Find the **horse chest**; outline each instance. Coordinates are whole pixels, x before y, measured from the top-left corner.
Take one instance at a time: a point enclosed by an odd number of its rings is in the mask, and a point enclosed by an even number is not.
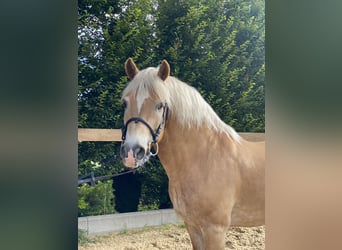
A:
[[[199,217],[201,217],[201,212],[199,208],[202,205],[200,204],[202,200],[199,193],[195,191],[191,191],[193,190],[187,186],[183,187],[177,186],[173,187],[171,186],[173,185],[169,186],[169,192],[171,200],[173,204],[174,209],[179,216],[185,221],[193,220]]]
[[[179,189],[170,186],[169,189],[169,193],[174,209],[180,216],[184,218],[186,216],[187,212],[186,195],[181,189]]]

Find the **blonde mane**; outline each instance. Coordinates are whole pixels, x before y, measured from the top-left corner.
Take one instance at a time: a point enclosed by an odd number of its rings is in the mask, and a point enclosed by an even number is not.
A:
[[[148,96],[152,93],[156,94],[160,99],[168,104],[170,114],[178,121],[181,126],[188,127],[196,126],[200,127],[204,125],[218,132],[224,132],[235,141],[239,142],[241,138],[233,128],[222,121],[212,108],[203,98],[198,91],[194,88],[174,77],[170,76],[163,82],[158,76],[158,68],[154,68],[150,67],[140,71],[129,84],[128,84],[123,93],[123,97],[130,93],[135,93],[135,98],[139,95]]]

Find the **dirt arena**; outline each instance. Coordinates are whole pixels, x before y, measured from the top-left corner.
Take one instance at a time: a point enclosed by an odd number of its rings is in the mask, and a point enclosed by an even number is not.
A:
[[[87,242],[79,244],[78,250],[143,250],[169,249],[176,250],[192,250],[191,246],[190,239],[183,224],[171,224],[157,227],[149,227],[141,229],[125,231],[120,232],[87,237]],[[225,249],[248,250],[265,250],[265,227],[259,227],[247,228],[243,227],[230,228],[226,236],[225,243],[226,241]]]

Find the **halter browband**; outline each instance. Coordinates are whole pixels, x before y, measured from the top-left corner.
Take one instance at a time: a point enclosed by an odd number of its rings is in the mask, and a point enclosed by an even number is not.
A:
[[[158,138],[161,132],[163,125],[167,118],[168,112],[168,108],[166,103],[165,102],[163,109],[162,121],[161,122],[157,128],[156,131],[151,127],[149,123],[142,118],[138,117],[133,117],[128,120],[122,127],[122,141],[125,141],[126,138],[127,128],[129,124],[129,123],[133,122],[137,123],[140,122],[144,124],[149,130],[152,136],[153,141],[151,142],[156,143],[158,142]]]

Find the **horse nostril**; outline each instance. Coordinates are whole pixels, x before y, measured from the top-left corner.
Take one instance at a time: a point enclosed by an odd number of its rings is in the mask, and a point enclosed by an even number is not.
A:
[[[145,150],[144,148],[140,146],[137,146],[133,148],[134,155],[137,160],[141,160],[145,155]]]
[[[126,146],[122,145],[120,150],[120,154],[121,158],[127,158],[128,156],[128,151]]]

